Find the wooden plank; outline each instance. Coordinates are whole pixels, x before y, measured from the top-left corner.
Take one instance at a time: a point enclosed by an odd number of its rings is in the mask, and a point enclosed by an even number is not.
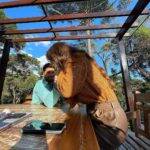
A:
[[[135,21],[140,15],[142,12],[146,7],[150,1],[150,0],[138,0],[137,4],[136,5],[131,12],[129,16],[126,20],[122,27],[122,28],[118,33],[116,37],[117,39],[121,40],[126,32],[127,32],[132,25]],[[128,26],[125,25],[128,24]]]
[[[126,53],[125,49],[124,42],[123,40],[120,41],[119,39],[118,42],[120,53],[120,60],[121,68],[122,72],[123,82],[125,93],[127,107],[127,111],[131,111],[131,113],[134,109],[134,101],[132,92],[131,87],[129,74],[127,62]]]
[[[128,111],[130,112],[126,112],[126,115],[129,121],[130,120],[132,119],[132,120],[136,118],[136,111],[131,112],[133,111]]]
[[[1,2],[0,5],[0,9],[9,8],[19,7],[24,6],[28,6],[37,5],[46,4],[59,3],[70,2],[74,2],[75,0],[23,0],[24,1],[20,0],[16,0],[18,1],[6,2]],[[77,0],[75,1],[82,1],[84,0]],[[84,1],[88,1],[89,0],[85,0]]]
[[[145,136],[140,136],[139,139],[141,140],[150,147],[150,140],[144,137]]]
[[[143,110],[144,116],[144,128],[145,136],[150,139],[150,110]]]
[[[12,41],[17,43],[18,42],[31,42],[46,41],[54,41],[69,40],[74,40],[89,39],[94,39],[109,38],[114,38],[116,34],[117,33],[100,33],[102,34],[94,35],[89,35],[77,36],[79,35],[75,36],[64,36],[50,37],[46,37],[30,38],[25,38],[27,39],[21,38],[13,39]],[[127,32],[125,36],[128,37],[131,35],[128,33]]]
[[[61,32],[76,31],[80,31],[93,30],[97,30],[112,29],[119,29],[123,26],[122,25],[112,24],[111,25],[105,24],[100,24],[102,25],[98,25],[82,26],[73,26],[65,27],[51,28],[53,29],[47,28],[32,29],[28,30],[12,30],[14,29],[8,30],[10,29],[1,31],[0,32],[1,35],[6,35],[21,34],[27,34],[40,33],[55,32]],[[137,25],[133,25],[132,28],[138,27],[137,26]]]
[[[137,111],[136,109],[137,114],[136,117],[137,115],[136,128],[136,136],[138,136],[138,134],[141,134],[147,137],[148,138],[150,138],[150,120],[149,116],[150,112],[150,92],[144,93],[135,92],[134,95],[134,96],[136,107]],[[141,115],[140,110],[142,110],[144,115],[144,130],[141,129]]]
[[[128,136],[133,140],[141,147],[142,147],[146,150],[149,150],[149,146],[138,138],[136,137],[135,136],[133,132],[129,131],[128,132]]]
[[[117,149],[122,150],[126,150],[126,149],[123,145],[123,144]]]
[[[138,145],[137,144],[133,139],[128,136],[127,136],[126,140],[133,148],[137,150],[140,149],[142,150],[142,147],[138,147],[140,146]]]
[[[134,150],[134,149],[131,144],[126,141],[125,141],[123,145],[124,145],[124,147],[128,150]]]
[[[135,97],[137,102],[141,102],[150,103],[150,92],[145,92],[147,93],[135,93]]]
[[[55,15],[50,15],[46,17],[45,16],[37,17],[20,18],[10,19],[1,19],[0,22],[1,25],[8,24],[24,23],[35,22],[52,21],[59,21],[66,20],[81,19],[96,18],[113,17],[117,17],[126,16],[130,15],[131,11],[105,11],[103,12],[86,13],[77,13],[71,14]],[[143,13],[140,14],[143,15],[149,14],[150,10],[144,10]]]

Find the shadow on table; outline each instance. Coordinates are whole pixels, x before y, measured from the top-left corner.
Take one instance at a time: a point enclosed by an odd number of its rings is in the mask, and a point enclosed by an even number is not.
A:
[[[12,150],[33,150],[31,149],[37,150],[35,149],[42,150],[48,150],[48,146],[46,136],[46,134],[42,135],[44,134],[40,135],[35,135],[31,134],[33,135],[22,134],[21,138],[14,146],[9,149]]]

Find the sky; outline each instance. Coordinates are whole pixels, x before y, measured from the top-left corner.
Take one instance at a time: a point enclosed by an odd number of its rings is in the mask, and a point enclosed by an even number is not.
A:
[[[35,6],[30,7],[30,6],[26,7],[16,8],[6,9],[4,10],[7,16],[7,17],[12,18],[28,17],[43,16],[43,12],[42,11],[39,7]],[[29,54],[37,58],[41,58],[42,62],[44,62],[44,56],[46,52],[49,48],[54,42],[48,41],[46,42],[42,41],[44,42],[40,42],[26,43],[26,44],[23,50],[24,51]],[[27,23],[17,24],[17,28],[20,29],[24,29],[43,28],[48,28],[49,26],[48,22],[43,22],[39,23]],[[75,20],[72,24],[67,22],[68,21],[61,23],[63,22],[59,22],[55,24],[53,23],[52,22],[53,27],[64,26],[69,26],[74,25],[74,26],[79,24],[79,22]],[[52,33],[46,33],[44,34],[39,34],[25,35],[26,39],[28,36],[29,38],[36,37],[44,37],[51,36],[54,34]],[[115,17],[112,23],[116,23],[123,24],[126,18],[127,17]],[[104,44],[105,40],[103,39],[99,40],[95,40],[96,45],[97,49],[101,49],[101,46]],[[137,1],[138,0],[132,0],[131,4],[128,6],[127,10],[128,10],[132,9],[135,5]],[[98,64],[101,65],[103,64],[98,56],[95,56],[95,58]],[[101,20],[99,19],[95,19],[93,22],[95,25],[100,24]],[[64,41],[70,44],[72,44],[78,41]],[[10,1],[12,0],[0,0],[0,2],[5,2]],[[94,34],[97,34],[101,32],[107,32],[105,31],[98,31]],[[60,33],[63,35],[67,35],[67,33]],[[111,29],[110,31],[106,31],[108,32],[112,32]]]

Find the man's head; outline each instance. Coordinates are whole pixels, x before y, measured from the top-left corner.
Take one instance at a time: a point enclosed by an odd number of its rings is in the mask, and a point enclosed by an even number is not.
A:
[[[44,65],[43,68],[43,75],[45,80],[50,83],[54,81],[54,78],[55,74],[53,66],[49,63],[48,63]]]

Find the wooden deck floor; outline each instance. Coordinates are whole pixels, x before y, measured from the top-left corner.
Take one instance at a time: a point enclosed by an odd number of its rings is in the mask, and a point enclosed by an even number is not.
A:
[[[129,130],[128,133],[128,135],[125,142],[120,146],[119,150],[150,150],[150,140],[146,138],[141,136],[140,138],[139,136],[139,138],[135,136],[134,132],[133,132]]]

